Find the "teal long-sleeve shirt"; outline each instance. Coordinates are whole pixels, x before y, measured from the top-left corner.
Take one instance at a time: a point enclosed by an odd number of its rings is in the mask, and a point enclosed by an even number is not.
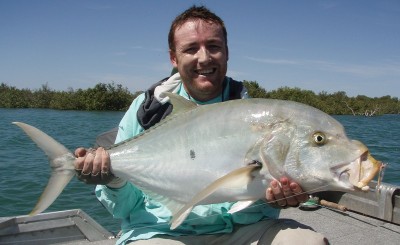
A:
[[[264,219],[275,218],[279,215],[279,210],[272,208],[263,201],[258,201],[250,207],[234,214],[229,214],[228,212],[234,203],[228,202],[224,203],[196,206],[182,224],[174,230],[170,230],[171,212],[162,204],[151,199],[145,194],[131,183],[127,182],[123,187],[115,189],[102,185],[98,185],[95,192],[98,199],[114,217],[121,220],[122,235],[116,244],[127,244],[125,242],[142,239],[148,239],[156,235],[162,234],[166,234],[174,236],[207,234],[226,233],[231,233],[235,224],[251,224]],[[137,119],[136,114],[139,107],[145,97],[143,93],[135,99],[119,124],[119,128],[116,140],[116,143],[128,139],[137,135],[144,131]],[[208,104],[221,102],[223,98],[229,98],[229,82],[223,92],[224,94],[209,101],[203,102],[196,101],[187,94],[182,84],[176,93],[199,104]]]

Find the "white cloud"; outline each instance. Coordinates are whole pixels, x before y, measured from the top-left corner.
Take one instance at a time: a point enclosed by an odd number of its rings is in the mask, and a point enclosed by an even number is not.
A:
[[[262,63],[271,64],[286,64],[291,65],[298,64],[298,62],[293,60],[277,59],[259,58],[252,57],[246,56],[245,58],[253,61]]]
[[[386,76],[389,75],[400,76],[400,66],[398,62],[394,62],[378,64],[371,64],[367,65],[363,64],[355,64],[337,63],[328,61],[316,60],[306,60],[284,59],[258,58],[252,57],[245,57],[246,59],[257,62],[262,63],[269,64],[284,65],[299,66],[308,69],[313,69],[326,71],[340,73],[346,73],[362,77]]]

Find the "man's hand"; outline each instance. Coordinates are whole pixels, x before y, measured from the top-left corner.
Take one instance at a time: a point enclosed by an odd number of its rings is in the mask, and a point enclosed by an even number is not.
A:
[[[266,191],[266,198],[268,203],[272,206],[284,208],[288,206],[294,207],[298,206],[302,202],[308,201],[308,194],[304,192],[300,186],[295,182],[290,181],[285,177],[281,177],[279,181],[275,180],[271,181],[270,186]]]
[[[104,185],[108,183],[116,177],[110,172],[111,166],[111,162],[110,157],[107,151],[102,147],[100,147],[95,150],[91,148],[87,150],[83,148],[79,148],[75,150],[75,156],[77,157],[74,164],[78,179],[88,184],[100,184]]]

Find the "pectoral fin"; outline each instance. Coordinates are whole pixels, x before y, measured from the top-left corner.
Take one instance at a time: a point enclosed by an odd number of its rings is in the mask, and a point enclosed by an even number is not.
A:
[[[189,214],[193,207],[212,194],[217,190],[221,188],[234,188],[246,186],[252,179],[252,173],[253,171],[261,168],[261,166],[256,164],[252,164],[233,171],[222,177],[218,179],[212,183],[203,190],[196,195],[195,195],[193,199],[177,212],[173,214],[173,217],[171,221],[171,230],[172,230],[179,226],[186,218]]]
[[[232,214],[242,210],[248,207],[253,204],[253,203],[257,201],[258,200],[250,200],[246,201],[240,201],[234,204],[228,212],[230,214]]]

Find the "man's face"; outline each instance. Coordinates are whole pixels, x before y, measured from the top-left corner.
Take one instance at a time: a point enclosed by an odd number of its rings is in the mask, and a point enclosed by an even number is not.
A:
[[[175,44],[175,52],[170,49],[170,58],[171,62],[178,70],[184,83],[185,88],[192,97],[200,101],[206,101],[216,97],[222,92],[223,81],[227,71],[228,51],[223,33],[222,27],[213,23],[209,23],[199,20],[193,20],[185,23],[179,28],[175,30],[174,40]]]

